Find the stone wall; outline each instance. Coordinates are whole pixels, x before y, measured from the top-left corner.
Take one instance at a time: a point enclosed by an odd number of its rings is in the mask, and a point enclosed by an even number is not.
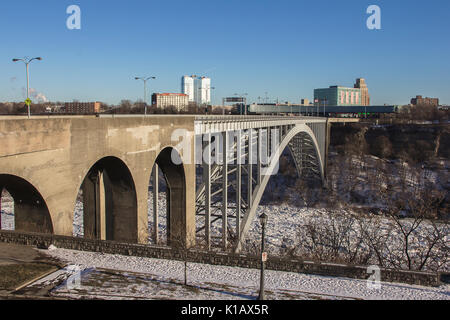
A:
[[[186,252],[171,248],[159,246],[121,243],[110,241],[103,241],[52,235],[46,235],[30,233],[19,233],[8,231],[0,231],[0,242],[29,245],[45,248],[52,244],[59,248],[134,256],[163,259],[180,260],[186,260],[190,262],[248,268],[260,268],[261,262],[258,257],[239,254],[212,252],[191,249]],[[364,279],[368,279],[367,267],[338,264],[312,262],[275,257],[269,257],[265,268],[271,270],[330,276]],[[394,270],[388,269],[381,269],[381,282],[394,282],[428,286],[440,286],[442,278],[449,276],[438,273]]]

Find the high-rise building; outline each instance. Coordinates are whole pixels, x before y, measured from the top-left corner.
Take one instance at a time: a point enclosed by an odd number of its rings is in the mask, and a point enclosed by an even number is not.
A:
[[[195,99],[195,100],[198,105],[206,104],[210,104],[211,102],[211,79],[207,77],[199,77],[195,79],[194,93]]]
[[[188,97],[188,101],[190,102],[194,102],[195,100],[195,88],[194,83],[196,76],[194,75],[190,76],[184,76],[182,77],[181,88],[182,86],[181,91],[182,93],[187,95]]]
[[[355,83],[354,88],[359,88],[361,91],[361,101],[360,105],[365,106],[370,106],[370,96],[368,90],[368,88],[365,82],[365,79],[361,78],[357,78]]]

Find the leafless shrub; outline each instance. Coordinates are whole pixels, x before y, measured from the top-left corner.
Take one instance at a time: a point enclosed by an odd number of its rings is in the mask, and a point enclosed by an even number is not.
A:
[[[356,229],[356,220],[353,213],[341,210],[335,211],[328,209],[322,215],[318,215],[307,218],[297,235],[297,254],[312,260],[321,261],[330,261],[352,263],[357,263],[358,261],[362,238]]]

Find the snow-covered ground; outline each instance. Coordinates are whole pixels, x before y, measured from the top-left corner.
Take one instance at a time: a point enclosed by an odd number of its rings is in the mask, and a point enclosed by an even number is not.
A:
[[[266,230],[266,250],[271,255],[282,255],[287,251],[294,248],[298,251],[300,241],[299,236],[299,232],[303,227],[302,232],[304,234],[304,225],[315,220],[330,224],[326,221],[327,217],[327,213],[326,209],[320,208],[314,208],[298,207],[291,203],[286,202],[279,204],[272,204],[260,205],[257,210],[257,217],[265,212],[268,216],[268,224]],[[259,250],[261,231],[259,219],[255,218],[246,237],[244,248],[249,254],[257,254]],[[12,198],[4,195],[2,205],[2,230],[14,230],[14,223],[13,202]],[[166,204],[165,193],[161,192],[159,196],[159,236],[162,244],[166,243]],[[392,229],[392,227],[387,221],[383,221],[382,229],[386,231],[390,236],[388,243],[391,249],[395,246],[397,251],[402,249],[401,235],[398,230]],[[74,229],[74,236],[83,236],[83,207],[82,202],[78,201],[75,208],[73,231]],[[212,250],[221,250],[220,244],[221,230],[221,220],[218,221],[212,225],[211,232],[216,245]],[[152,237],[153,231],[153,212],[152,197],[149,196],[148,204],[149,212],[149,244],[153,243]],[[229,219],[229,229],[234,232],[235,228],[235,219]],[[446,260],[440,270],[450,270],[450,262]],[[201,245],[204,241],[203,233],[199,233],[197,237],[197,242]],[[197,219],[197,228],[203,226],[205,220],[201,217]],[[425,222],[419,231],[427,228]],[[229,209],[229,215],[234,214],[233,209]],[[358,226],[355,224],[353,232],[357,231]],[[378,262],[372,259],[371,264],[375,264]],[[303,252],[295,252],[297,253],[303,255]],[[448,240],[450,235],[446,235]],[[358,237],[353,237],[356,241]],[[230,202],[230,206],[234,205]],[[411,252],[415,251],[411,248]]]
[[[184,276],[184,263],[176,261],[145,258],[86,252],[81,252],[64,249],[41,250],[46,254],[78,266],[81,270],[81,281],[78,287],[67,287],[67,282],[63,282],[59,287],[52,291],[52,295],[77,298],[81,296],[115,299],[122,298],[157,299],[256,299],[259,288],[259,270],[220,266],[215,266],[193,263],[188,263],[187,279],[190,287],[183,286]],[[360,280],[309,275],[289,272],[271,271],[266,271],[265,284],[268,299],[347,299],[438,300],[450,300],[450,285],[443,285],[438,288],[434,288],[392,283],[381,283],[381,289],[369,288],[366,280]],[[67,279],[70,274],[63,270],[32,285],[38,287],[63,279]],[[115,271],[106,271],[101,269],[110,269]]]
[[[264,212],[269,215],[266,243],[268,252],[274,254],[278,254],[281,248],[293,245],[294,243],[298,227],[303,219],[308,216],[322,213],[324,209],[302,208],[298,208],[288,204],[282,204],[278,205],[260,205],[257,211],[257,217]],[[158,211],[159,221],[159,236],[162,244],[166,243],[166,193],[162,192],[158,196],[159,213]],[[74,236],[83,236],[83,207],[82,203],[77,201],[74,217]],[[260,243],[261,230],[259,220],[256,218],[252,223],[247,237],[249,245]],[[153,243],[152,236],[154,231],[153,214],[153,197],[149,194],[148,206],[149,214],[149,243]],[[221,237],[221,232],[222,228],[220,220],[212,225],[211,230],[213,236]],[[235,219],[229,219],[229,226],[234,232],[235,226]],[[201,218],[197,220],[197,228],[201,227],[205,220]],[[229,215],[234,213],[233,209],[229,209]],[[200,234],[198,238],[199,242],[203,240]]]

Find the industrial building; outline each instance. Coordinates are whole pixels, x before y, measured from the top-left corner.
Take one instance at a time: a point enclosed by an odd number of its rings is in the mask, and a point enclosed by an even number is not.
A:
[[[382,106],[328,106],[322,105],[319,107],[318,105],[314,106],[312,105],[308,106],[304,105],[266,104],[252,104],[246,107],[249,114],[269,115],[282,114],[294,114],[310,116],[325,117],[357,117],[361,118],[372,117],[378,117],[382,114],[397,113],[400,107],[399,105]],[[236,113],[242,114],[246,111],[239,108]]]
[[[162,108],[163,109],[171,106],[175,107],[178,111],[183,111],[184,109],[185,111],[188,106],[189,102],[189,98],[187,94],[177,93],[154,93],[152,96],[152,105],[158,108]]]

